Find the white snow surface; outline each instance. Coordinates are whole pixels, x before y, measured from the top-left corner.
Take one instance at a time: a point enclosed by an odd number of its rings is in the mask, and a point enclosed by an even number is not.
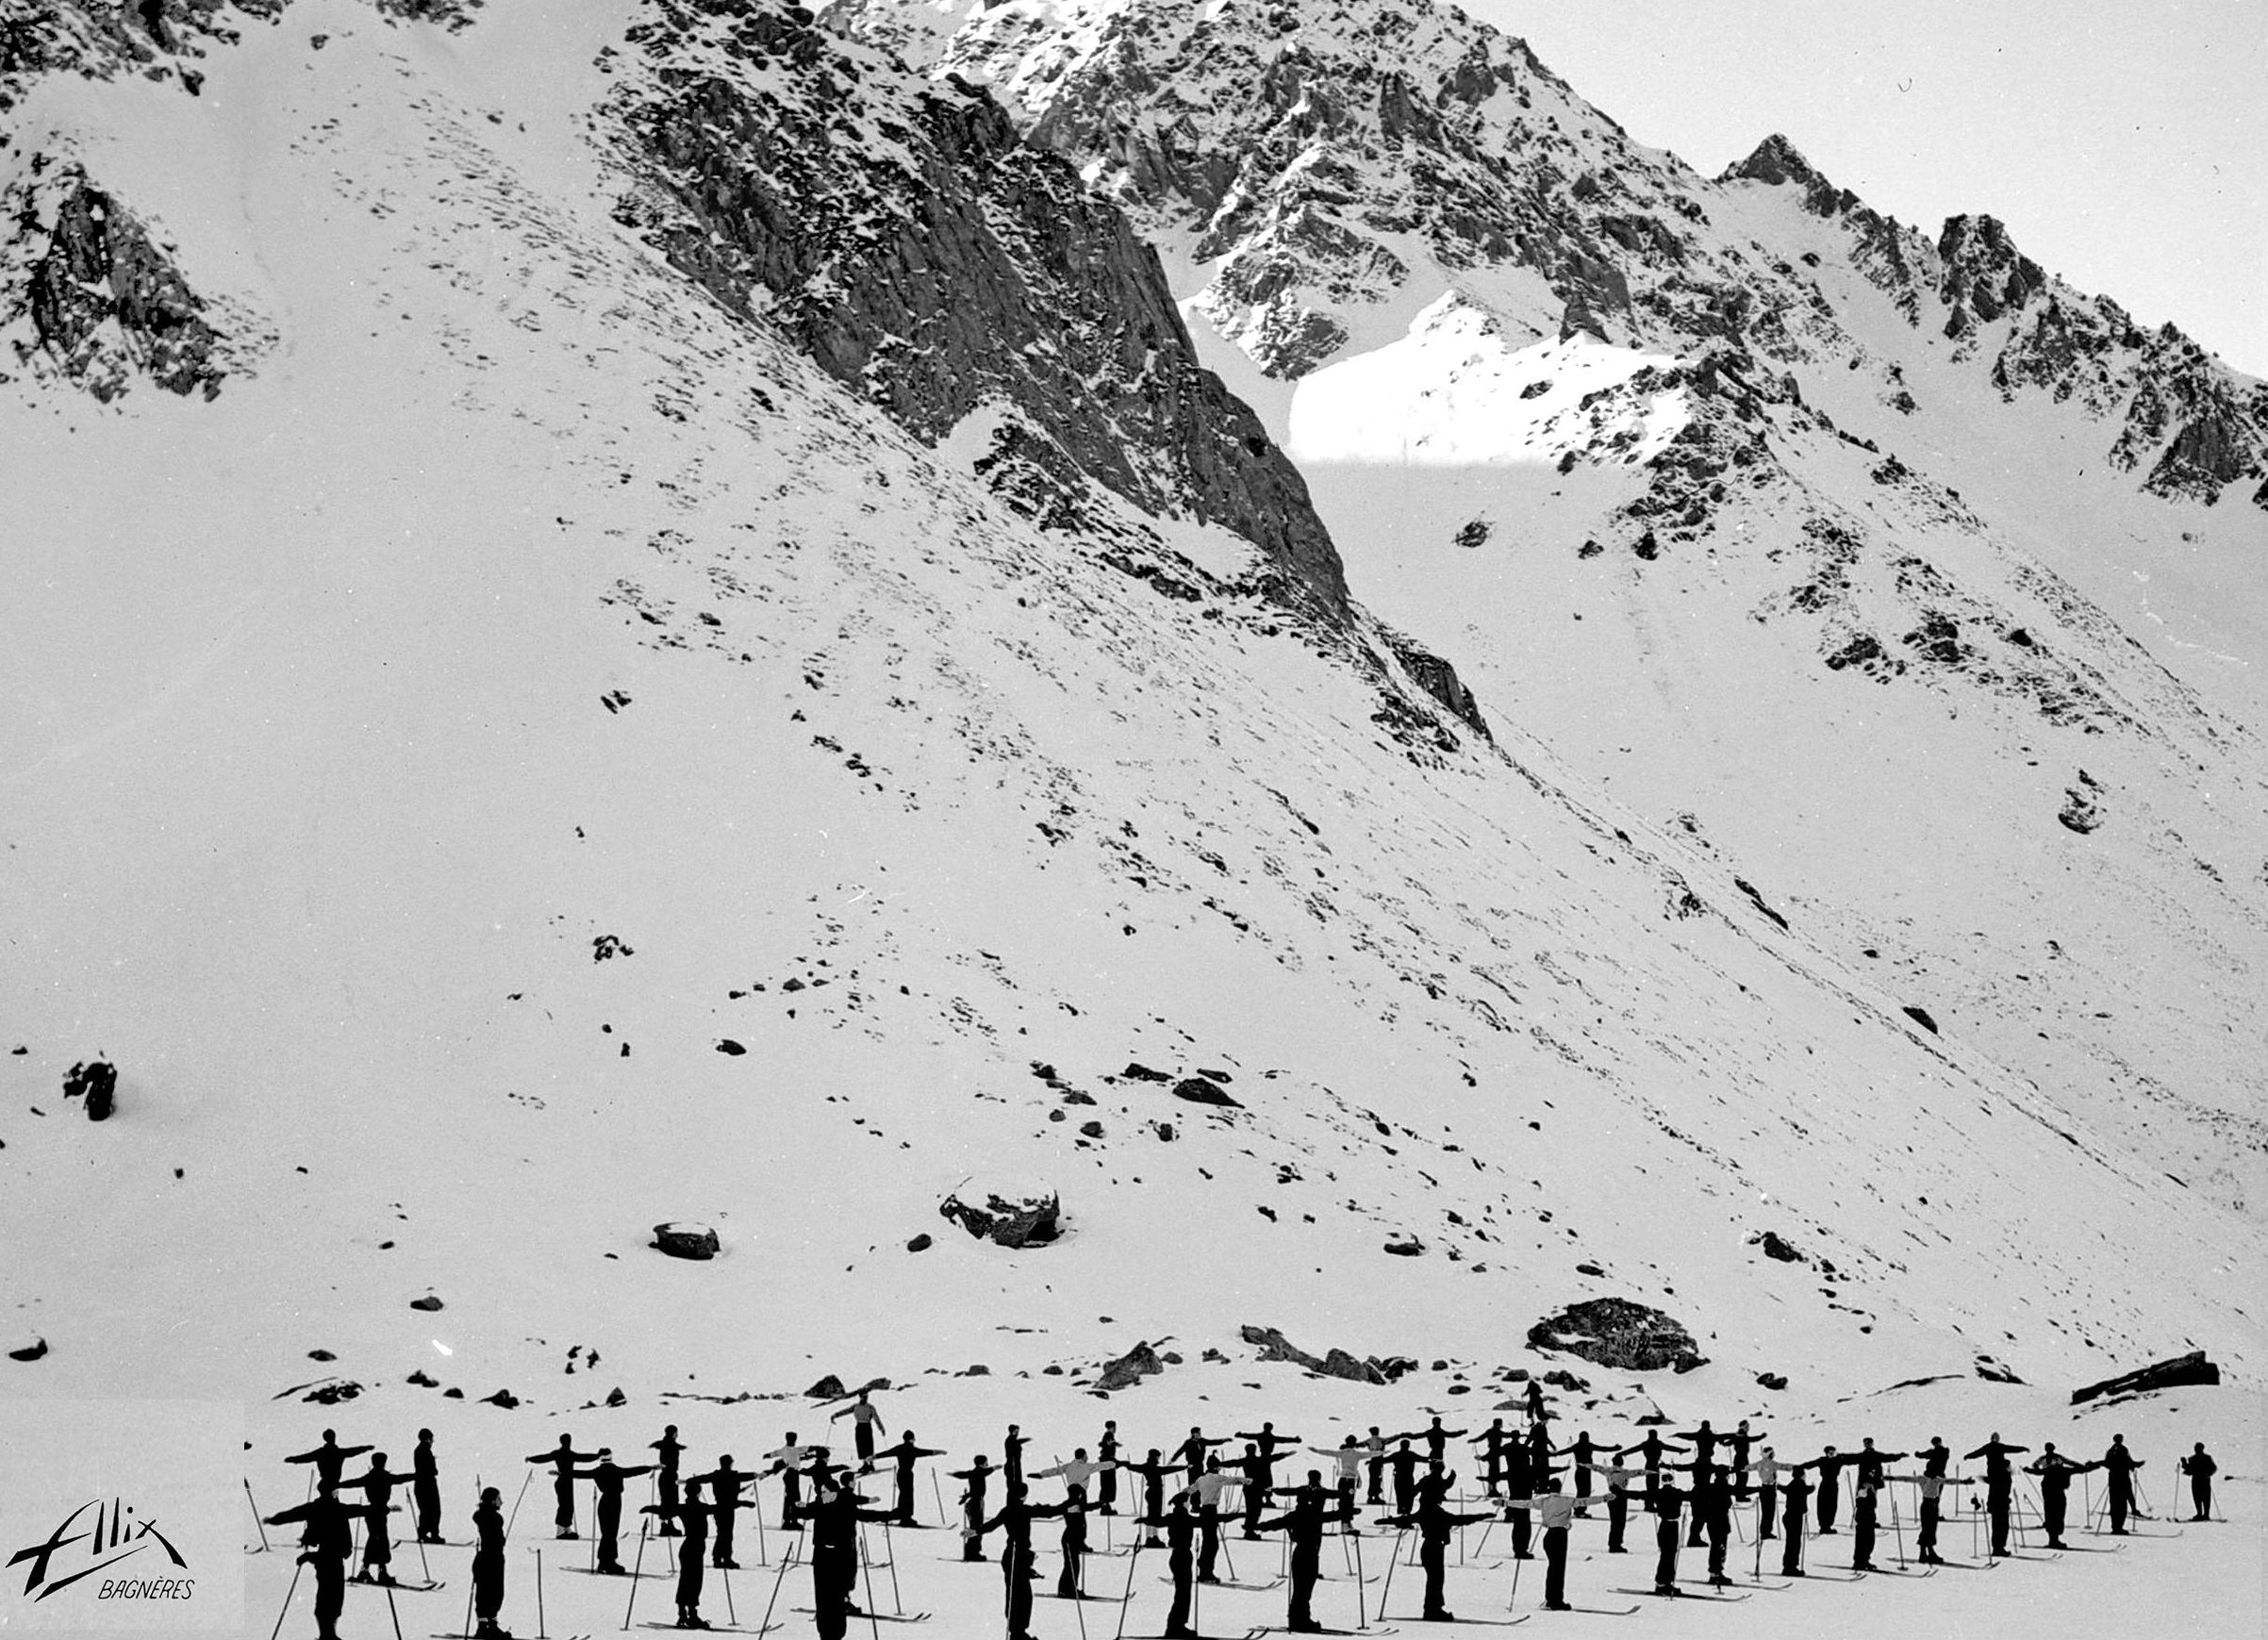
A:
[[[1461,468],[1556,462],[1564,453],[1613,439],[1628,464],[1649,459],[1663,450],[1687,421],[1683,389],[1619,395],[1620,402],[1595,414],[1593,406],[1647,367],[1666,368],[1677,363],[1671,356],[1605,344],[1580,333],[1564,340],[1514,341],[1488,313],[1448,292],[1420,312],[1404,339],[1375,351],[1339,359],[1299,380],[1293,389],[1286,450],[1302,465],[1340,463]]]
[[[619,174],[588,115],[622,67],[596,63],[636,8],[490,4],[462,34],[389,21],[350,0],[305,0],[210,59],[200,98],[140,81],[47,83],[9,115],[10,153],[71,152],[173,246],[188,277],[260,315],[273,346],[209,405],[140,386],[107,407],[31,369],[0,385],[9,715],[0,726],[2,1344],[43,1336],[43,1361],[3,1364],[8,1395],[199,1395],[250,1402],[250,1483],[271,1509],[302,1479],[277,1461],[326,1425],[402,1457],[421,1423],[439,1433],[452,1537],[462,1541],[476,1475],[509,1491],[560,1432],[633,1455],[674,1420],[703,1460],[823,1427],[799,1392],[822,1373],[892,1379],[886,1416],[961,1459],[1018,1420],[1051,1459],[1117,1417],[1135,1449],[1266,1416],[1323,1446],[1348,1428],[1471,1422],[1503,1398],[1498,1368],[1571,1367],[1591,1387],[1553,1393],[1566,1424],[1630,1439],[1643,1396],[1679,1426],[1753,1416],[1782,1444],[2054,1439],[2086,1451],[2124,1430],[2160,1504],[2190,1440],[2221,1453],[2229,1525],[1986,1574],[1765,1593],[1734,1611],[1642,1612],[1649,1632],[2258,1632],[2263,1235],[2257,1213],[2174,1181],[2094,1120],[2084,1091],[2011,1069],[1986,1030],[1922,1031],[1900,1009],[1929,992],[1883,919],[1883,960],[1861,955],[1855,913],[1777,894],[1787,833],[1747,833],[1741,817],[1797,804],[1941,923],[1990,892],[2008,770],[1986,712],[1929,741],[1860,691],[1730,645],[1756,588],[1724,567],[1591,587],[1517,555],[1515,522],[1611,496],[1618,471],[1527,468],[1501,430],[1402,491],[1310,469],[1359,578],[1384,615],[1498,628],[1475,671],[1504,743],[1418,759],[1374,723],[1375,691],[1246,599],[1169,600],[1023,521],[758,328],[736,324],[612,221]],[[1691,1326],[1711,1364],[1686,1375],[1620,1373],[1525,1350],[1527,1326],[1563,1302],[1607,1294],[1660,1304]],[[2117,919],[2146,909],[2253,964],[2258,927],[2221,898],[2174,904],[2139,864],[2131,899],[2075,898],[2076,954],[2145,1001],[2193,978],[2121,969]],[[935,1203],[973,1172],[1048,1178],[1064,1191],[1067,1238],[1017,1254],[968,1240]],[[1850,688],[1829,721],[1864,784],[1737,760],[1723,724],[1793,722],[1802,692]],[[896,1582],[940,1635],[991,1632],[998,1576],[902,1534]],[[2223,1364],[2223,1387],[2073,1413],[2069,1386],[2194,1346]],[[1420,1366],[1383,1390],[1254,1363],[1242,1324]],[[564,1572],[534,1483],[520,1541],[545,1549],[550,1632],[619,1625],[624,1588]],[[2251,787],[2207,786],[2197,739],[2086,750],[2128,781],[2165,759],[2229,803],[2227,860],[2258,829]],[[2186,1052],[2259,1059],[2249,1016],[2211,994],[2144,1015]],[[1475,397],[1523,380],[1622,367],[1587,343],[1482,357]],[[64,1068],[100,1051],[122,1067],[120,1114],[97,1127],[58,1099]],[[1184,1359],[1102,1403],[1079,1384],[1139,1339]],[[456,1626],[466,1551],[433,1551],[445,1592],[403,1598],[405,1625]],[[1210,1112],[1125,1071],[1221,1069],[1241,1110]],[[1435,528],[1478,494],[1499,512],[1492,556],[1457,558]],[[655,1222],[714,1224],[724,1256],[680,1264],[645,1247]],[[1455,1570],[1450,1601],[1478,1615],[1510,1593],[1507,1568]],[[1925,801],[1944,810],[1924,854],[1867,842]],[[1672,773],[1717,782],[1702,833],[1671,821]],[[2216,836],[2203,795],[2127,848]],[[1633,1580],[1579,1532],[1578,1599]],[[252,1614],[284,1600],[283,1554],[248,1561]],[[1280,1596],[1224,1592],[1220,1625],[1272,1619]],[[506,1626],[536,1632],[529,1565],[516,1554]],[[1647,774],[1599,778],[1587,722]],[[352,1592],[347,1632],[381,1632],[380,1597]],[[1763,1259],[1766,1228],[1836,1268]],[[1146,1559],[1130,1633],[1162,1615]],[[2029,1383],[1975,1377],[1989,1353]]]

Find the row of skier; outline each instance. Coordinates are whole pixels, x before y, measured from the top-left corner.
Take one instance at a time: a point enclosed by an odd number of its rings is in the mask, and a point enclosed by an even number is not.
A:
[[[1060,1516],[1064,1567],[1055,1593],[1080,1599],[1090,1514],[1117,1516],[1120,1475],[1140,1485],[1140,1548],[1165,1548],[1176,1593],[1167,1634],[1186,1634],[1195,1584],[1217,1582],[1221,1532],[1241,1516],[1244,1536],[1286,1533],[1291,1630],[1316,1631],[1310,1605],[1326,1529],[1352,1534],[1366,1471],[1366,1505],[1392,1509],[1375,1523],[1418,1533],[1427,1616],[1443,1621],[1444,1548],[1456,1529],[1498,1516],[1451,1512],[1450,1442],[1475,1446],[1483,1496],[1501,1509],[1517,1560],[1533,1556],[1532,1533],[1541,1528],[1548,1609],[1564,1610],[1566,1532],[1598,1500],[1607,1513],[1609,1553],[1622,1553],[1631,1503],[1657,1516],[1655,1592],[1674,1595],[1679,1548],[1706,1549],[1712,1582],[1722,1583],[1734,1508],[1756,1499],[1758,1541],[1781,1539],[1781,1572],[1801,1577],[1806,1532],[1835,1532],[1843,1473],[1851,1473],[1853,1568],[1871,1569],[1880,1498],[1896,1483],[1917,1489],[1919,1559],[1943,1565],[1936,1543],[1947,1490],[1978,1483],[1947,1475],[1953,1455],[1940,1439],[1915,1453],[1879,1451],[1869,1437],[1858,1450],[1786,1462],[1746,1422],[1721,1435],[1709,1424],[1614,1448],[1581,1433],[1559,1447],[1539,1416],[1523,1434],[1498,1420],[1480,1433],[1442,1426],[1388,1435],[1377,1428],[1305,1451],[1327,1460],[1299,1486],[1279,1488],[1276,1472],[1302,1450],[1300,1437],[1262,1428],[1212,1438],[1197,1427],[1174,1448],[1130,1459],[1111,1419],[1094,1451],[1027,1472],[1024,1435],[1009,1425],[998,1467],[983,1454],[959,1471],[965,1559],[984,1559],[984,1539],[1000,1533],[1009,1640],[1026,1640],[1035,1570],[1033,1522]],[[858,1475],[883,1468],[895,1482],[889,1507],[857,1495],[854,1472],[794,1433],[745,1471],[728,1454],[703,1474],[687,1475],[674,1424],[652,1444],[653,1463],[620,1465],[608,1448],[583,1453],[568,1436],[527,1461],[553,1471],[557,1536],[577,1538],[576,1485],[594,1488],[594,1571],[622,1573],[619,1543],[625,1483],[651,1474],[658,1536],[676,1538],[678,1626],[700,1629],[704,1566],[736,1569],[735,1522],[762,1480],[781,1481],[780,1527],[807,1533],[819,1633],[839,1635],[854,1606],[859,1521],[915,1527],[917,1465],[943,1452],[919,1446],[910,1431],[886,1448],[880,1416],[863,1393],[851,1408]],[[370,1447],[339,1447],[328,1430],[322,1445],[289,1461],[315,1466],[315,1497],[274,1519],[306,1521],[317,1582],[318,1635],[329,1640],[340,1606],[356,1520],[365,1521],[361,1579],[391,1582],[387,1521],[393,1488],[410,1486],[420,1542],[440,1542],[439,1476],[429,1432],[422,1432],[410,1472],[395,1474],[376,1452],[365,1475],[345,1477],[345,1463]],[[2061,1547],[2071,1481],[2093,1469],[2107,1472],[2110,1531],[2122,1534],[2136,1505],[2136,1460],[2118,1437],[2099,1460],[2074,1462],[2047,1444],[2024,1472],[2038,1477],[2041,1523],[2050,1547]],[[480,1640],[500,1640],[505,1520],[496,1488],[486,1488],[476,1513],[472,1599]],[[1981,1460],[1993,1556],[2007,1554],[2018,1448],[1995,1436],[1965,1458]],[[2200,1445],[2181,1460],[2199,1519],[2209,1516],[2214,1463]],[[1030,1483],[1053,1479],[1065,1488],[1060,1502],[1035,1502]],[[1890,1474],[1889,1464],[1918,1458],[1919,1474]]]

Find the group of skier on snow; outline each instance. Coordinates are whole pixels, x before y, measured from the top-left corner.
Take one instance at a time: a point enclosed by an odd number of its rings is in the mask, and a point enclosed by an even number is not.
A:
[[[1835,1532],[1847,1476],[1853,1572],[1874,1570],[1881,1502],[1894,1485],[1914,1489],[1917,1559],[1925,1566],[1947,1565],[1937,1547],[1948,1491],[1979,1486],[1992,1559],[2008,1556],[2018,1473],[2037,1479],[2038,1526],[2049,1549],[2062,1549],[2073,1478],[2102,1471],[2110,1533],[2124,1536],[2138,1509],[2136,1459],[2117,1435],[2100,1458],[2077,1462],[2047,1444],[2020,1471],[2013,1460],[2030,1449],[1993,1437],[1961,1457],[1985,1463],[1981,1482],[1948,1474],[1956,1456],[1938,1437],[1915,1451],[1881,1451],[1869,1437],[1857,1449],[1787,1461],[1745,1418],[1732,1430],[1649,1431],[1627,1446],[1595,1442],[1587,1431],[1555,1445],[1539,1386],[1530,1383],[1527,1429],[1447,1430],[1438,1416],[1415,1432],[1346,1433],[1336,1447],[1310,1446],[1272,1426],[1209,1437],[1197,1426],[1169,1449],[1151,1447],[1137,1460],[1108,1419],[1095,1447],[1043,1468],[1026,1468],[1027,1437],[1010,1424],[997,1466],[983,1453],[950,1476],[961,1483],[963,1559],[983,1561],[987,1539],[999,1539],[1007,1640],[1030,1640],[1039,1520],[1059,1521],[1058,1598],[1082,1599],[1091,1516],[1117,1516],[1123,1476],[1139,1550],[1164,1549],[1173,1593],[1163,1634],[1191,1637],[1198,1585],[1218,1583],[1223,1534],[1285,1538],[1286,1631],[1323,1632],[1312,1610],[1327,1534],[1353,1536],[1364,1507],[1381,1511],[1369,1524],[1415,1535],[1425,1620],[1454,1621],[1444,1599],[1448,1549],[1460,1527],[1506,1525],[1515,1560],[1545,1560],[1545,1610],[1566,1611],[1566,1552],[1573,1521],[1604,1508],[1608,1553],[1622,1553],[1632,1505],[1656,1516],[1654,1583],[1649,1593],[1676,1597],[1680,1549],[1704,1550],[1710,1586],[1723,1588],[1735,1513],[1754,1503],[1757,1543],[1779,1539],[1780,1574],[1802,1578],[1807,1538]],[[556,1536],[577,1538],[576,1487],[593,1487],[594,1571],[625,1575],[620,1550],[625,1482],[651,1473],[654,1535],[676,1540],[676,1627],[700,1630],[706,1570],[735,1570],[735,1519],[765,1480],[780,1482],[779,1527],[804,1535],[816,1626],[822,1640],[841,1640],[857,1606],[861,1522],[914,1528],[918,1464],[943,1452],[918,1445],[910,1430],[884,1448],[881,1414],[864,1390],[833,1417],[853,1419],[853,1464],[832,1463],[829,1446],[786,1438],[745,1470],[728,1453],[702,1474],[686,1474],[675,1424],[651,1444],[652,1462],[620,1465],[608,1448],[580,1452],[570,1436],[526,1460],[552,1472]],[[388,1517],[396,1487],[410,1489],[419,1544],[441,1543],[439,1473],[430,1431],[422,1431],[409,1472],[396,1474],[370,1446],[340,1447],[328,1430],[319,1446],[286,1461],[315,1468],[312,1498],[267,1521],[304,1525],[302,1560],[315,1567],[318,1640],[334,1640],[359,1521],[363,1527],[359,1581],[393,1583]],[[510,1640],[501,1626],[507,1519],[492,1485],[474,1509],[471,1640]],[[2179,1461],[2198,1520],[2210,1518],[2214,1461],[2200,1443]],[[1460,1510],[1451,1442],[1473,1447],[1482,1509]],[[893,1493],[886,1504],[859,1494],[860,1478],[880,1473]],[[1314,1461],[1299,1484],[1283,1479],[1300,1456]],[[1061,1498],[1035,1499],[1035,1483],[1060,1482]],[[367,1472],[348,1477],[347,1462],[367,1452]],[[1893,1474],[1890,1466],[1912,1459],[1919,1472]]]

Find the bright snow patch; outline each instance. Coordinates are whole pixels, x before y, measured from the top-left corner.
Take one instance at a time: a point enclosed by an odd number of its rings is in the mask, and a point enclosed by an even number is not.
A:
[[[1572,449],[1607,443],[1633,461],[1646,459],[1664,448],[1689,419],[1683,389],[1651,392],[1636,387],[1584,406],[1586,396],[1620,388],[1645,368],[1673,366],[1674,358],[1604,344],[1585,336],[1512,347],[1498,321],[1450,291],[1418,313],[1404,339],[1319,370],[1298,384],[1289,415],[1289,449],[1297,461],[1444,466],[1548,463]]]

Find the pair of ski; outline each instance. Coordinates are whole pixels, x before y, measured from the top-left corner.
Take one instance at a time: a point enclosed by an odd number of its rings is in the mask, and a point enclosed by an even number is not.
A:
[[[408,1582],[396,1581],[389,1583],[362,1580],[349,1579],[349,1585],[379,1590],[390,1589],[397,1593],[431,1592],[444,1588],[446,1584],[444,1581]]]
[[[869,1621],[895,1623],[917,1623],[929,1620],[934,1614],[927,1611],[901,1614],[884,1614],[869,1612],[860,1612],[851,1615],[850,1621],[853,1626]],[[813,1608],[796,1607],[792,1611],[802,1615],[815,1615]],[[658,1627],[668,1627],[668,1625],[654,1625]]]

